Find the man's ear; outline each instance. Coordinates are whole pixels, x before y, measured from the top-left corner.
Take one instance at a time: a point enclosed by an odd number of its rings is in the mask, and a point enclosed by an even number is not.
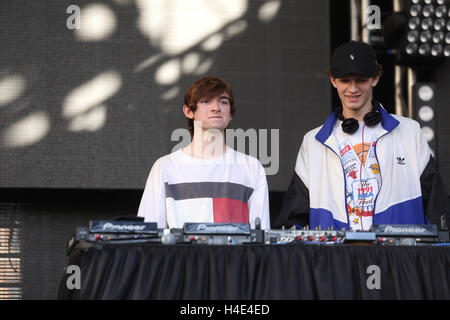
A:
[[[379,81],[381,75],[380,74],[376,74],[378,75],[372,77],[372,87],[375,87]]]
[[[331,75],[329,75],[330,82],[332,83],[333,87],[337,88],[336,87],[336,82],[335,78]]]
[[[186,118],[193,119],[194,117],[194,113],[191,109],[191,108],[186,105],[183,105],[183,113],[185,114]]]

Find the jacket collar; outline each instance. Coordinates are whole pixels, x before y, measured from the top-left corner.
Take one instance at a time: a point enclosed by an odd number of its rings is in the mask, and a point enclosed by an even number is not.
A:
[[[337,118],[337,110],[336,108],[327,119],[322,127],[316,135],[316,139],[323,144],[324,144],[331,134],[333,130],[334,125]],[[388,132],[390,132],[395,129],[399,125],[399,121],[386,111],[380,103],[381,123],[383,128]]]

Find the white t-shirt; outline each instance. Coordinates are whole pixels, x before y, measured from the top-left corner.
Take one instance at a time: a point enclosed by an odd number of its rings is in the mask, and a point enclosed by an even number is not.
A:
[[[149,175],[139,208],[138,213],[147,222],[157,222],[159,228],[182,228],[185,222],[221,222],[250,223],[251,227],[255,228],[255,218],[260,217],[262,229],[270,229],[269,201],[267,181],[264,169],[260,162],[255,158],[236,151],[227,146],[225,154],[220,157],[208,159],[199,159],[186,154],[181,149],[158,159],[154,164]]]
[[[382,129],[381,122],[372,127],[364,126],[364,122],[359,122],[359,128],[355,133],[351,134],[344,133],[341,126],[342,121],[337,120],[333,129],[333,133],[336,139],[340,153],[341,164],[344,170],[346,182],[346,196],[347,210],[350,227],[353,230],[369,230],[372,225],[375,201],[381,186],[381,179],[378,162],[375,153],[375,145]]]

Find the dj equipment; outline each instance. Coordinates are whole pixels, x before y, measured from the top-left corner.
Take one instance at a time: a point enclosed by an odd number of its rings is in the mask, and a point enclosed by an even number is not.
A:
[[[436,225],[373,225],[373,230],[376,235],[377,243],[381,245],[427,245],[440,242],[438,235],[438,229]]]
[[[161,243],[161,239],[164,233],[164,229],[157,229],[157,224],[152,222],[151,223],[138,221],[109,220],[111,221],[89,221],[89,228],[83,227],[78,227],[74,236],[71,237],[68,244],[68,253],[69,255],[74,246],[82,243],[84,247],[88,247],[95,243],[103,243],[107,242],[122,243],[152,242]]]
[[[258,229],[252,230],[249,224],[243,223],[185,223],[183,229],[174,228],[172,229],[158,229],[156,223],[147,223],[140,221],[112,220],[114,221],[89,221],[89,228],[83,227],[78,227],[74,236],[69,240],[68,249],[68,255],[75,245],[88,248],[94,244],[111,243],[157,243],[169,245],[179,243],[188,243],[218,245],[235,245],[255,243],[263,243],[264,235],[262,230],[260,230],[260,223],[258,219],[255,224]]]
[[[185,223],[183,230],[184,233],[183,242],[187,243],[191,243],[215,245],[232,245],[256,243],[263,243],[263,231],[258,229],[251,231],[249,223]]]
[[[89,230],[91,233],[106,234],[115,234],[119,235],[130,234],[135,234],[156,235],[158,231],[157,228],[157,224],[153,222],[148,223],[139,221],[89,221]]]
[[[346,230],[345,233],[345,243],[362,244],[368,245],[373,244],[375,244],[376,240],[376,235],[374,232],[370,231],[356,231]]]
[[[336,244],[343,243],[345,236],[345,231],[339,230],[320,230],[320,228],[314,230],[310,230],[307,226],[303,229],[298,229],[264,230],[264,244],[286,244],[290,243],[313,244]]]
[[[302,229],[277,229],[261,230],[259,218],[255,222],[256,229],[251,229],[249,223],[185,223],[183,228],[163,229],[158,229],[157,224],[140,221],[117,220],[105,221],[90,221],[89,228],[83,227],[78,227],[74,236],[69,240],[68,249],[68,255],[76,245],[80,248],[88,248],[94,244],[113,243],[151,243],[168,245],[175,244],[235,245],[252,244],[280,245],[285,244],[311,244],[326,245],[345,244],[414,245],[450,245],[448,231],[438,231],[437,225],[373,225],[371,231],[334,230],[330,228],[321,231],[320,227],[310,231],[308,226]]]

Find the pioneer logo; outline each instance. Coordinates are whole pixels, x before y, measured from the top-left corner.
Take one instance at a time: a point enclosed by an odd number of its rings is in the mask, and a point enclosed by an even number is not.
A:
[[[219,225],[215,226],[213,225],[199,224],[197,227],[197,231],[203,231],[214,232],[218,233],[217,232],[231,233],[236,231],[236,227],[229,225]]]
[[[120,225],[109,223],[105,223],[103,226],[103,230],[108,231],[112,230],[113,231],[141,231],[145,229],[145,225]]]
[[[421,233],[425,233],[428,231],[424,228],[418,227],[400,227],[387,226],[384,230],[385,233],[397,233],[410,234],[415,233],[413,234]]]

